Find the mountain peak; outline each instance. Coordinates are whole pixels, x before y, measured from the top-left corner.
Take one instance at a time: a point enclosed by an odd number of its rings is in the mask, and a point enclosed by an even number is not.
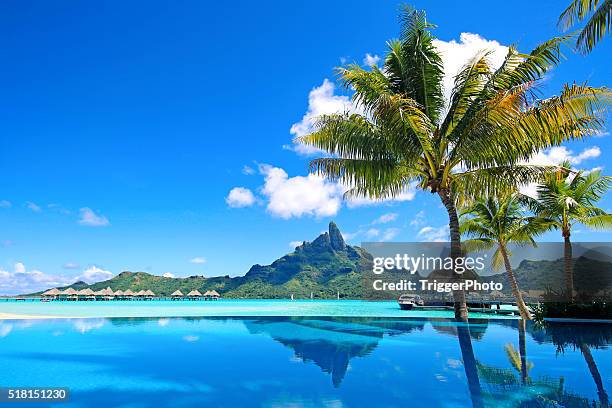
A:
[[[334,250],[346,250],[346,244],[339,229],[335,223],[332,220],[329,224],[329,230],[330,244]]]

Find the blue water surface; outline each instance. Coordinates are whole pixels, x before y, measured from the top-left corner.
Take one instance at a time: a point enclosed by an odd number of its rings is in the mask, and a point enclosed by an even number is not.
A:
[[[176,407],[235,407],[250,406],[273,407],[573,407],[603,406],[612,387],[612,361],[608,348],[612,341],[612,325],[585,323],[551,323],[542,328],[516,320],[472,319],[469,325],[442,318],[268,317],[212,317],[176,318],[103,318],[0,321],[0,385],[5,386],[69,387],[70,401],[55,405],[66,407],[100,406],[151,407],[169,406]]]

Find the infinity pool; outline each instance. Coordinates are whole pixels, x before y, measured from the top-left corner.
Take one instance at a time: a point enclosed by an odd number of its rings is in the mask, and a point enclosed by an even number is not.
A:
[[[396,301],[322,300],[234,300],[225,299],[217,301],[128,301],[82,302],[55,301],[51,302],[29,301],[12,301],[0,300],[0,313],[70,317],[173,317],[196,316],[298,316],[361,317],[453,317],[453,311],[401,311]],[[470,314],[475,317],[479,314]]]
[[[245,406],[290,407],[585,407],[605,403],[612,384],[612,359],[608,348],[612,341],[612,325],[553,323],[541,329],[529,324],[524,329],[519,320],[472,320],[468,326],[447,319],[393,318],[317,318],[311,317],[231,318],[107,318],[0,321],[0,386],[69,387],[70,400],[55,406],[156,407],[166,406],[239,407]]]

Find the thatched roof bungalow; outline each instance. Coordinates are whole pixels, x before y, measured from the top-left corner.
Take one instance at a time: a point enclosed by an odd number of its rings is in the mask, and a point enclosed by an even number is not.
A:
[[[184,295],[180,290],[176,290],[171,294],[171,298],[176,300],[181,299],[185,296]]]
[[[194,300],[197,299],[201,298],[204,295],[197,290],[192,290],[187,294],[187,298]]]
[[[56,288],[52,288],[44,292],[41,296],[44,297],[50,297],[54,298],[58,296],[61,292],[60,290]]]

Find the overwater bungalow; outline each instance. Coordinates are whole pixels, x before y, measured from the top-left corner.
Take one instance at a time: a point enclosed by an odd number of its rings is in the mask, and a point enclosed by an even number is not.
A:
[[[128,300],[132,300],[134,298],[135,294],[131,289],[129,289],[123,292],[123,294],[124,298]]]
[[[204,295],[205,300],[216,300],[220,298],[221,297],[219,293],[218,292],[214,290],[209,290],[211,291],[206,291]]]
[[[174,300],[179,300],[183,298],[184,298],[184,294],[179,290],[177,290],[171,294],[171,298]]]
[[[78,300],[86,300],[88,301],[95,300],[95,295],[93,290],[89,288],[84,288],[86,289],[79,290],[77,293]]]
[[[58,298],[58,296],[61,292],[60,290],[56,288],[53,288],[46,291],[41,295],[43,298],[44,299],[54,300]]]
[[[197,300],[201,299],[203,295],[197,290],[192,290],[187,294],[187,298],[190,300]]]
[[[155,297],[155,293],[153,292],[149,289],[148,288],[145,292],[145,298],[149,300],[151,300]]]
[[[62,300],[66,300],[73,301],[78,300],[78,296],[77,294],[78,292],[73,288],[68,288],[58,294],[58,298]]]
[[[123,300],[125,297],[124,292],[122,290],[118,290],[114,292],[115,299],[118,300]]]

